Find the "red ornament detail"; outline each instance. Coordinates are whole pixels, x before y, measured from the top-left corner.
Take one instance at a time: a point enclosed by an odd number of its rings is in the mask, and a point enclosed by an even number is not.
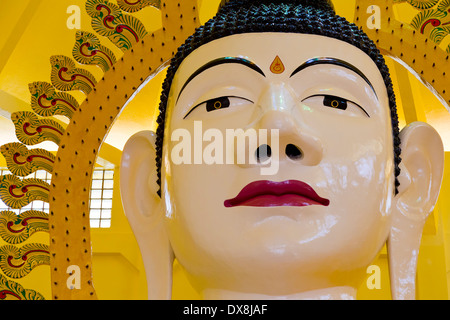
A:
[[[20,300],[23,300],[18,295],[11,291],[7,290],[4,290],[0,291],[0,300],[5,300],[7,295],[11,295],[15,297]]]
[[[132,33],[137,43],[139,41],[139,37],[138,36],[129,26],[121,24],[116,27],[116,31],[119,33],[122,33],[124,29],[128,30],[131,34]]]
[[[430,22],[433,27],[437,27],[437,26],[441,25],[441,21],[437,19],[430,19],[428,20],[422,25],[420,33],[424,34],[424,30],[426,26],[427,26]]]

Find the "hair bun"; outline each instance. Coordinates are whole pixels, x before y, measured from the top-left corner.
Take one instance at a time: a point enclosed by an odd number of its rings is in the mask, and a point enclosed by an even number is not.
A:
[[[259,5],[263,4],[266,5],[273,4],[280,5],[278,4],[296,5],[300,5],[305,6],[324,11],[330,11],[335,13],[334,7],[331,0],[221,0],[220,7],[227,5],[227,7],[232,7],[238,8],[249,7],[253,5]]]

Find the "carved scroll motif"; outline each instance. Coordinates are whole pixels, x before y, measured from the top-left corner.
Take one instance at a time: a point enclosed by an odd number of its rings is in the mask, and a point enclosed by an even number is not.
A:
[[[425,9],[429,9],[435,6],[439,1],[440,0],[395,0],[393,2],[395,3],[399,3],[406,2],[418,9],[424,10]]]
[[[56,115],[60,115],[65,116],[70,119],[78,108],[79,104],[75,98],[66,92],[57,92],[51,84],[46,82],[34,82],[29,85],[29,90],[31,94],[31,106],[34,112],[39,115],[45,117]]]
[[[24,242],[32,235],[37,232],[48,232],[48,214],[44,212],[32,210],[28,210],[18,215],[11,211],[4,211],[0,212],[0,237],[9,244],[18,244]]]
[[[0,273],[0,300],[45,300],[42,294],[30,289],[26,289],[21,285],[13,281],[9,280],[4,276]]]
[[[100,44],[100,40],[93,34],[85,31],[78,31],[76,34],[76,40],[75,45],[72,52],[74,59],[78,62],[82,64],[91,65],[95,65],[101,68],[105,72],[109,70],[116,62],[115,54],[108,48]]]
[[[436,8],[425,10],[417,14],[411,22],[411,26],[426,36],[430,39],[437,44],[440,44],[444,38],[450,34],[450,0],[445,0],[438,3]],[[447,52],[450,52],[450,44],[447,48]]]
[[[30,150],[24,145],[20,143],[10,143],[0,147],[0,151],[4,157],[6,161],[8,169],[13,175],[25,177],[39,170],[44,170],[50,173],[52,172],[55,156],[47,150],[41,149],[34,149]]]
[[[0,177],[0,199],[9,207],[15,209],[19,209],[27,205],[31,202],[37,200],[48,202],[50,188],[49,184],[39,179],[31,178],[33,179],[21,179],[13,175],[4,175]]]
[[[96,84],[95,77],[91,73],[86,70],[81,68],[77,68],[74,61],[70,58],[62,55],[51,56],[50,60],[52,69],[51,72],[51,81],[55,88],[59,90],[64,91],[79,90],[86,94],[88,94],[92,91]]]
[[[50,258],[49,249],[47,245],[36,243],[32,243],[19,248],[13,245],[0,246],[0,268],[7,277],[14,279],[22,278],[30,273],[35,268],[41,265],[50,265]]]
[[[136,18],[127,14],[123,14],[120,8],[116,5],[104,0],[88,0],[86,3],[86,11],[92,18],[92,26],[95,32],[106,37],[114,43],[117,47],[123,51],[127,51],[129,49],[136,43],[143,39],[147,33],[143,24]]]
[[[124,11],[131,13],[139,11],[146,7],[151,6],[158,8],[160,8],[161,4],[161,0],[117,0],[117,3],[120,8]]]
[[[46,141],[51,141],[59,145],[62,136],[65,130],[63,126],[54,120],[48,119],[40,119],[32,112],[25,111],[23,112],[12,113],[11,118],[15,126],[16,134],[19,141],[27,145],[34,145]]]

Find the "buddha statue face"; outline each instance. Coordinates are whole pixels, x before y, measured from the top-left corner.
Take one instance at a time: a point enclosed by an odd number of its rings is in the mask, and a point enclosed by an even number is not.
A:
[[[322,277],[326,286],[341,286],[339,273],[362,275],[387,238],[394,187],[392,131],[387,93],[382,77],[373,61],[360,50],[342,41],[314,35],[269,33],[236,35],[213,41],[197,49],[185,59],[175,76],[168,105],[167,127],[165,134],[162,199],[166,206],[166,219],[170,240],[176,256],[190,274],[202,273],[196,280],[210,287],[245,289],[258,286],[268,294],[294,293],[285,290],[288,283],[293,288],[317,289],[309,280]],[[263,164],[249,160],[242,164],[188,163],[174,164],[172,160],[178,154],[171,152],[183,142],[173,138],[173,133],[181,128],[192,134],[192,155],[199,150],[201,158],[209,143],[205,141],[203,150],[194,147],[194,125],[201,122],[203,133],[217,128],[226,140],[226,130],[242,129],[267,132],[271,155],[267,161],[275,170],[268,175],[262,175]],[[252,147],[248,142],[243,149],[235,150],[255,157],[260,143]],[[260,280],[271,276],[279,278],[279,287]],[[231,152],[224,140],[222,153],[224,157]],[[207,108],[211,103],[220,103],[227,108]],[[280,66],[279,71],[273,70],[277,58]],[[279,135],[269,134],[275,129]],[[234,199],[242,192],[247,194]]]
[[[442,144],[435,130],[424,124],[410,126],[403,132],[405,156],[399,193],[395,192],[393,132],[386,86],[378,68],[367,54],[346,42],[317,35],[268,32],[232,35],[204,44],[186,57],[175,74],[168,99],[161,174],[161,197],[157,196],[154,137],[152,133],[141,133],[131,138],[124,151],[121,177],[122,193],[125,210],[138,240],[146,267],[151,297],[169,297],[171,258],[176,257],[185,270],[193,286],[207,297],[217,298],[256,297],[304,297],[307,292],[337,293],[337,297],[352,296],[366,274],[366,269],[389,238],[404,225],[399,218],[409,214],[424,220],[436,201],[442,175]],[[394,240],[393,248],[407,248],[406,252],[414,251],[412,243],[420,234]],[[244,132],[255,132],[257,139],[250,143],[250,137],[238,148],[236,142],[240,128]],[[423,175],[422,160],[435,163],[438,169]],[[396,261],[410,261],[412,257],[399,253]],[[421,178],[424,187],[409,187]],[[433,142],[426,147],[425,136]],[[237,161],[241,153],[245,161]]]

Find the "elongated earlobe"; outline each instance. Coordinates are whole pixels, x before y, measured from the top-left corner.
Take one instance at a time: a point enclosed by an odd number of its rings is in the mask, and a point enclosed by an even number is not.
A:
[[[146,273],[149,299],[171,299],[173,254],[164,225],[164,214],[161,199],[157,194],[158,188],[155,161],[155,134],[150,131],[143,131],[132,136],[124,147],[120,171],[120,183],[123,206],[127,217],[131,226],[140,249]]]
[[[392,297],[396,299],[415,299],[415,294],[417,261],[423,229],[426,220],[434,208],[439,194],[443,175],[444,157],[444,151],[442,141],[438,133],[427,123],[415,122],[404,128],[400,134],[402,152],[401,173],[399,178],[400,184],[399,193],[395,198],[392,215],[392,225],[388,241],[388,250]]]

